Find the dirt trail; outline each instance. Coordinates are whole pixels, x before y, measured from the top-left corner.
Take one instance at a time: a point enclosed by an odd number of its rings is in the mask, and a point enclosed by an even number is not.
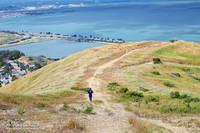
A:
[[[101,79],[97,76],[102,74],[103,73],[105,69],[112,67],[115,63],[119,61],[125,57],[128,56],[141,49],[141,48],[138,49],[130,50],[121,56],[106,63],[102,65],[97,67],[95,72],[91,78],[87,80],[88,86],[94,89],[95,92],[94,99],[103,101],[104,104],[96,105],[94,105],[94,109],[97,114],[88,118],[87,119],[92,122],[90,122],[88,127],[89,131],[92,131],[92,133],[131,133],[130,127],[128,122],[128,118],[131,116],[136,117],[141,120],[160,126],[174,133],[188,133],[187,129],[183,127],[177,127],[170,125],[172,124],[165,123],[160,120],[158,120],[143,118],[138,117],[132,113],[125,111],[122,105],[118,104],[109,103],[108,101],[110,100],[110,96],[107,94],[102,93],[100,89],[101,85]]]

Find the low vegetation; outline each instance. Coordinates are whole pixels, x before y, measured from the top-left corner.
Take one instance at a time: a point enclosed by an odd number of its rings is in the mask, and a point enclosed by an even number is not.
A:
[[[162,62],[160,58],[153,58],[153,63],[156,64],[162,64]]]
[[[23,115],[26,113],[26,109],[24,107],[20,107],[19,109],[18,107],[17,113],[22,116]]]
[[[156,71],[150,73],[153,73],[151,74],[157,75],[161,75],[160,72]]]
[[[116,82],[112,82],[108,84],[107,87],[108,88],[112,90],[113,89],[120,87],[120,85]]]
[[[59,109],[62,111],[66,111],[74,113],[81,113],[83,111],[79,109],[77,109],[75,108],[70,106],[67,102],[64,102],[63,106]]]
[[[129,123],[134,129],[135,131],[136,129],[136,133],[148,133],[148,128],[143,121],[137,119],[132,117],[129,118]]]
[[[86,114],[94,114],[93,111],[93,107],[91,106],[87,106],[82,112]]]
[[[166,87],[171,87],[169,88],[176,87],[174,83],[168,81],[163,83]]]
[[[85,128],[85,127],[81,125],[79,121],[77,119],[73,119],[73,118],[69,120],[68,120],[67,124],[58,132],[63,133],[69,133],[67,132],[71,133],[76,132],[80,132],[84,130]]]
[[[81,91],[86,92],[87,92],[89,88],[82,88],[76,87],[72,87],[71,90]]]
[[[139,90],[144,92],[148,92],[150,90],[148,88],[140,87],[139,86]]]
[[[136,133],[155,133],[153,132],[158,133],[164,133],[168,132],[167,130],[161,127],[154,125],[138,119],[133,117],[129,117],[129,123],[133,129],[133,132]]]
[[[173,43],[179,41],[177,40],[170,40],[169,42]]]
[[[121,102],[130,103],[128,104],[138,103],[139,107],[143,107],[145,110],[145,108],[148,110],[154,110],[155,112],[159,111],[161,113],[200,113],[200,98],[187,95],[188,94],[181,94],[177,91],[173,91],[168,94],[170,95],[162,95],[160,96],[153,93],[151,93],[142,87],[140,87],[141,92],[134,91],[130,89],[126,88],[120,88],[121,84],[120,86],[117,82],[118,85],[114,88],[111,90],[108,88],[114,96],[115,95],[117,96],[116,101]],[[151,107],[147,106],[150,104],[154,106]]]
[[[52,103],[54,103],[52,104],[58,103],[56,104],[64,102],[63,101],[68,99],[71,103],[72,102],[76,100],[78,100],[83,97],[82,96],[80,93],[69,91],[62,91],[64,92],[59,92],[54,94],[38,95],[32,96],[24,95],[20,95],[6,94],[0,93],[0,103],[5,103],[5,104],[13,106],[18,105],[30,106],[38,108],[42,108],[46,107]]]

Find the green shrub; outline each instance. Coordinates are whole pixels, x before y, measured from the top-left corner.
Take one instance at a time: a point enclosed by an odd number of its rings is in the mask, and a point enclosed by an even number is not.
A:
[[[173,43],[179,40],[169,40],[169,42]]]
[[[126,93],[125,96],[128,97],[132,98],[135,97],[144,97],[144,95],[142,93],[134,91],[130,91]]]
[[[76,113],[80,113],[82,111],[79,109],[77,109],[73,107],[70,107],[68,103],[66,102],[64,102],[63,106],[59,109],[62,111],[67,111]]]
[[[171,113],[172,112],[172,108],[169,106],[161,106],[159,110],[161,113]]]
[[[186,103],[196,102],[200,102],[200,98],[194,97],[196,98],[191,97],[187,97],[184,101]]]
[[[63,107],[67,107],[65,108],[69,107],[68,103],[66,102],[64,102]]]
[[[43,103],[37,103],[39,104],[35,104],[35,107],[41,109],[45,108],[47,106]]]
[[[83,88],[75,87],[70,88],[73,90],[80,91],[87,92],[89,88]]]
[[[160,58],[153,58],[153,63],[156,64],[162,64],[162,60],[161,62]]]
[[[138,102],[142,101],[142,97],[139,97],[135,96],[137,97],[132,97],[131,101],[132,100],[134,102]]]
[[[111,82],[113,83],[109,83],[107,86],[107,88],[112,89],[116,89],[114,88],[121,87],[119,86],[121,85],[116,82]]]
[[[130,100],[134,102],[138,102],[141,101],[144,96],[142,93],[134,91],[130,91],[126,93],[121,97],[125,100]]]
[[[173,98],[180,98],[180,93],[177,91],[173,92],[170,92],[170,97]]]
[[[60,110],[66,111],[69,110],[70,107],[67,102],[64,102],[64,103]]]
[[[157,75],[162,75],[157,71],[153,71],[155,72],[151,72],[152,74]]]
[[[142,87],[139,88],[139,89],[144,92],[145,92],[149,91],[149,89]]]
[[[17,77],[13,75],[12,77],[12,81],[14,81],[18,78]]]
[[[73,108],[75,107],[71,107],[69,108],[70,110],[68,111],[76,113],[81,113],[81,110],[79,109]]]
[[[176,78],[180,78],[182,76],[178,73],[171,73],[170,76]]]
[[[175,87],[175,84],[174,84],[170,82],[164,82],[163,84],[166,86],[172,88],[170,87]]]
[[[190,97],[186,94],[183,94],[179,96],[181,97],[179,98],[184,99]]]
[[[122,88],[118,91],[116,92],[118,93],[125,93],[129,91],[128,88]]]
[[[87,106],[83,111],[83,113],[87,114],[91,114],[93,110],[93,107],[91,106]]]
[[[198,77],[193,76],[192,78],[200,82],[200,78]]]
[[[145,100],[146,103],[153,102],[159,102],[159,100],[160,100],[158,96],[147,96],[146,95]]]
[[[18,107],[17,113],[22,116],[23,115],[27,112],[26,111],[24,108],[20,107],[19,109]]]
[[[200,113],[200,105],[198,104],[192,104],[194,105],[188,104],[185,104],[181,105],[171,106],[167,105],[161,106],[159,110],[161,113]]]
[[[181,68],[182,71],[186,72],[190,72],[191,71],[190,68]]]

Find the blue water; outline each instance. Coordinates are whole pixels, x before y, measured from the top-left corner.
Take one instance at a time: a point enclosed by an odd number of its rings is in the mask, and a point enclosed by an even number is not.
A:
[[[35,43],[24,45],[15,46],[6,48],[1,48],[1,50],[19,50],[26,54],[24,55],[34,56],[38,56],[43,55],[50,58],[61,58],[77,52],[90,48],[99,47],[97,46],[102,46],[103,44],[85,43],[81,43],[69,41],[63,40],[55,40],[53,41],[49,41],[45,42]]]
[[[33,32],[48,32],[68,34],[72,34],[93,35],[102,37],[119,38],[125,39],[127,41],[140,41],[149,40],[166,41],[175,39],[176,40],[182,40],[200,42],[200,19],[199,15],[200,11],[200,0],[92,0],[70,0],[66,2],[65,0],[25,0],[8,0],[11,4],[0,1],[0,5],[4,7],[9,5],[17,8],[29,6],[38,6],[55,4],[53,5],[74,4],[85,4],[91,6],[81,7],[72,7],[57,9],[44,9],[29,11],[22,11],[28,13],[41,13],[41,15],[26,16],[13,18],[0,18],[0,30],[28,31]],[[78,46],[76,47],[72,47],[68,45],[69,51],[75,50],[79,50]],[[36,45],[32,44],[29,48],[35,50]],[[52,51],[48,50],[49,56],[53,55]],[[19,9],[15,10],[12,11],[21,12]],[[61,49],[60,44],[56,49]],[[21,47],[26,47],[25,45]]]

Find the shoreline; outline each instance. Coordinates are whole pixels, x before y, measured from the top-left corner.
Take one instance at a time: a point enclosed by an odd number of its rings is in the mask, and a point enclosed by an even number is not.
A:
[[[22,45],[26,45],[28,44],[41,42],[55,40],[65,40],[77,42],[86,42],[91,43],[108,44],[118,44],[125,43],[126,41],[122,39],[113,39],[107,38],[95,37],[91,35],[89,37],[87,36],[78,35],[74,34],[75,35],[66,35],[55,33],[56,34],[49,32],[42,33],[44,32],[36,33],[23,32],[7,31],[0,31],[1,32],[7,34],[13,35],[17,35],[21,37],[20,39],[16,40],[3,44],[0,45],[0,48],[4,48],[16,46]]]

